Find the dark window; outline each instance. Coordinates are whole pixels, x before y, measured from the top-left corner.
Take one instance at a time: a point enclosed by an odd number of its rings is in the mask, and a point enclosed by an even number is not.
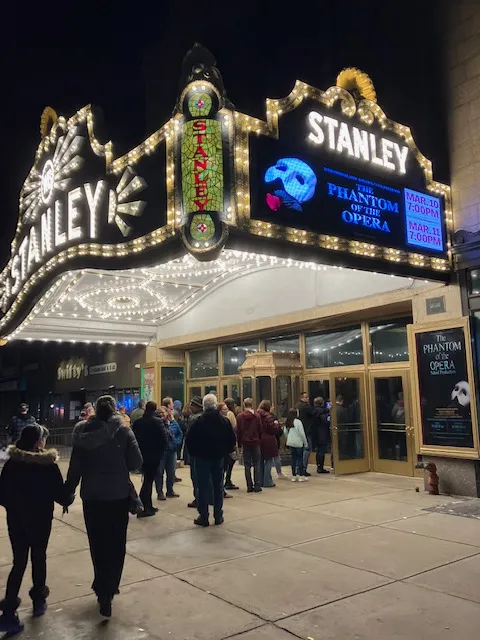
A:
[[[469,271],[469,291],[470,295],[480,295],[480,269],[474,269]]]
[[[247,354],[258,352],[258,340],[257,342],[247,343],[242,343],[226,345],[222,347],[223,371],[223,375],[231,375],[238,374],[238,369],[245,361]]]
[[[265,342],[265,348],[267,352],[295,353],[299,353],[300,348],[299,343],[299,335],[295,336],[282,336],[280,337],[267,339]]]
[[[369,329],[371,350],[371,360],[372,364],[404,361],[409,361],[407,335],[406,325],[413,323],[412,318],[404,318],[395,320],[370,323]]]
[[[360,325],[341,329],[321,332],[311,334],[307,334],[305,338],[306,346],[306,368],[320,368],[363,364],[364,360],[363,349]]]
[[[184,367],[169,367],[161,366],[161,397],[164,398],[169,396],[176,400],[180,400],[183,405],[184,399]]]
[[[192,351],[190,351],[190,378],[200,378],[216,376],[218,375],[218,350],[216,346],[212,348],[203,349]]]

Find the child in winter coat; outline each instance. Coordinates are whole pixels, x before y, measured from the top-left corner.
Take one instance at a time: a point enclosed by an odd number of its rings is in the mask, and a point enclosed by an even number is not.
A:
[[[304,482],[309,479],[304,476],[303,459],[303,449],[308,447],[308,443],[302,422],[299,418],[299,411],[295,408],[289,409],[285,428],[285,433],[287,436],[287,445],[290,449],[292,458],[292,482]]]
[[[44,430],[39,424],[25,426],[17,443],[8,447],[9,460],[5,463],[0,479],[0,503],[6,508],[8,531],[13,553],[13,566],[7,581],[5,600],[0,602],[0,608],[3,613],[0,618],[0,631],[12,635],[21,631],[23,626],[18,617],[17,610],[21,602],[18,596],[30,552],[32,564],[33,586],[29,593],[33,603],[33,617],[40,617],[46,612],[49,590],[46,584],[46,553],[52,525],[54,501],[66,507],[73,502],[73,496],[69,497],[65,495],[63,478],[57,463],[58,455],[55,449],[44,450],[45,438]]]

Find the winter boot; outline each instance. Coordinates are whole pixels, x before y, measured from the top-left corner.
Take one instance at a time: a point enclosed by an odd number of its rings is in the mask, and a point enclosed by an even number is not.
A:
[[[29,593],[31,599],[33,604],[33,617],[39,617],[43,616],[46,612],[48,607],[47,606],[46,598],[50,595],[50,591],[47,585],[42,589],[36,589],[32,587]]]
[[[0,617],[0,632],[5,634],[10,637],[19,633],[23,630],[24,626],[22,622],[19,619],[16,611],[20,605],[21,601],[18,597],[16,603],[10,604],[4,600],[0,602],[0,609],[3,613]]]

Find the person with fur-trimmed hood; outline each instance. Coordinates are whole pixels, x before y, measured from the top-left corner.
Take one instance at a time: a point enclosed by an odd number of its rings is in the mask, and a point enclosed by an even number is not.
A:
[[[33,602],[33,617],[43,616],[47,609],[46,599],[50,593],[46,583],[46,553],[52,526],[54,501],[66,507],[73,502],[73,496],[69,497],[66,492],[61,472],[57,464],[58,456],[56,449],[44,449],[47,432],[38,424],[24,426],[17,444],[8,446],[9,458],[5,464],[0,479],[0,503],[6,508],[8,531],[13,553],[13,566],[7,581],[5,600],[0,602],[0,608],[3,612],[0,618],[0,631],[12,636],[24,628],[16,613],[21,601],[18,596],[30,553],[32,565],[33,586],[29,592]]]

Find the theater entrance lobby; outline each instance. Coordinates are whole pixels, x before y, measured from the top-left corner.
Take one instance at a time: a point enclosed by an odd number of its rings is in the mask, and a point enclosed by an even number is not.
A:
[[[49,549],[48,580],[51,591],[49,616],[33,621],[24,610],[25,637],[58,640],[103,638],[112,640],[287,640],[297,638],[319,640],[383,640],[387,638],[432,640],[477,639],[480,608],[478,577],[480,570],[480,500],[426,495],[421,479],[370,473],[346,476],[322,475],[300,484],[278,479],[275,488],[247,495],[242,467],[235,465],[233,480],[241,488],[225,501],[225,524],[201,529],[192,525],[196,512],[186,506],[192,495],[188,467],[177,470],[183,481],[175,485],[179,498],[156,503],[160,510],[155,518],[130,521],[126,563],[120,594],[115,600],[115,616],[107,623],[101,623],[91,588],[91,567],[80,499],[63,518],[57,510]],[[10,549],[3,510],[0,523],[0,573],[4,583],[10,567]],[[24,607],[29,608],[29,580],[24,581],[22,597]],[[137,486],[141,477],[133,476]]]

